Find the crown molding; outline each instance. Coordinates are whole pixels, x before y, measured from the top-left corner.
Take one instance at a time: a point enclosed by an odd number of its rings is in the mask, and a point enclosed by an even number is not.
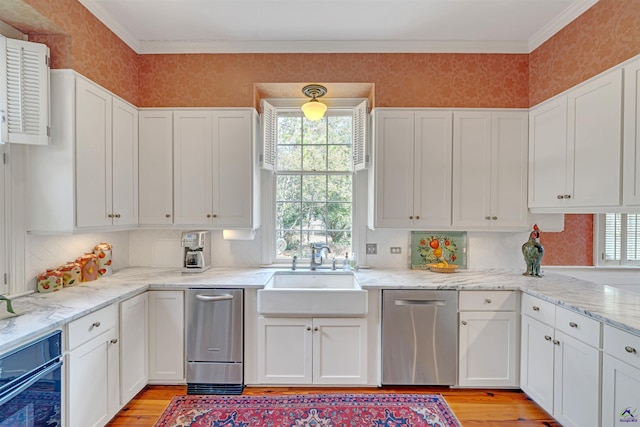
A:
[[[582,1],[573,3],[552,21],[531,37],[528,47],[528,53],[532,52],[569,24],[579,16],[596,4],[600,0],[584,0]]]
[[[141,41],[139,54],[218,53],[504,53],[519,54],[528,53],[528,41],[522,41],[256,41],[234,42],[200,41]]]
[[[117,21],[94,0],[78,0],[82,5],[90,11],[93,15],[113,32],[117,36],[134,51],[139,54],[141,53],[139,40],[135,37]]]

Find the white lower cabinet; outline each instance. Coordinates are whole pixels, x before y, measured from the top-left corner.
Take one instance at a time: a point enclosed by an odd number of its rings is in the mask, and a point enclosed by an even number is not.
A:
[[[548,316],[549,303],[527,295],[523,295],[522,306],[521,349],[521,388],[538,404],[564,426],[583,427],[600,427],[600,368],[601,364],[600,339],[600,322],[559,307],[555,307],[555,316]],[[555,319],[553,326],[542,322]]]
[[[619,427],[638,423],[640,404],[640,337],[612,327],[605,325],[604,330],[602,381],[602,427]]]
[[[323,384],[327,385],[338,384],[367,384],[367,318],[276,318],[258,317],[258,382],[264,384]]]
[[[459,340],[458,385],[472,387],[518,387],[518,350],[517,293],[512,291],[460,291],[459,310]]]
[[[123,406],[148,384],[148,296],[146,292],[122,302],[120,306],[120,404]]]
[[[159,384],[180,384],[185,383],[184,329],[184,291],[149,291],[149,382]]]
[[[119,362],[118,315],[116,305],[111,305],[67,324],[66,387],[66,426],[71,427],[86,427],[103,426],[120,410],[119,389]]]

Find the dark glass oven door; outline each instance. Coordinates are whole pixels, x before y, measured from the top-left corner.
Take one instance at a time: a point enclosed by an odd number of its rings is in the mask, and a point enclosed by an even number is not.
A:
[[[61,373],[62,361],[57,361],[44,369],[24,383],[19,384],[4,396],[0,397],[0,427],[61,427]]]

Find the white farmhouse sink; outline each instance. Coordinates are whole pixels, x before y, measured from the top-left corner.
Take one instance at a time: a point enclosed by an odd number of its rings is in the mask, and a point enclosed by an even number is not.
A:
[[[258,314],[265,316],[321,317],[359,317],[367,315],[367,291],[362,289],[352,272],[318,271],[280,271],[275,273],[266,286],[258,291],[257,302]]]

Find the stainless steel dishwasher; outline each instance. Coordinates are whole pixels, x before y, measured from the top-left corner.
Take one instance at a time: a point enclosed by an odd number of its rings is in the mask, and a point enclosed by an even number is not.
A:
[[[457,290],[383,290],[382,329],[382,384],[391,385],[452,385],[456,384],[457,350]]]
[[[186,347],[187,365],[186,374],[188,394],[241,394],[243,389],[243,289],[188,289],[186,295]]]

